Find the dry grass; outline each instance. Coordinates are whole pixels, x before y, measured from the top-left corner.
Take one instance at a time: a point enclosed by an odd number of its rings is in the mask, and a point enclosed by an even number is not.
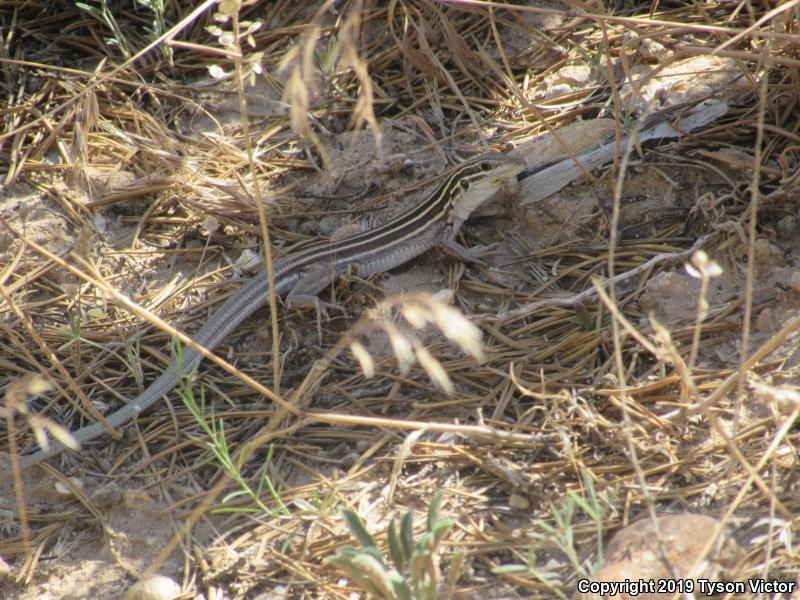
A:
[[[677,141],[619,144],[613,160],[568,191],[470,235],[474,244],[501,241],[514,258],[495,271],[435,257],[456,306],[484,333],[482,350],[452,326],[451,310],[426,299],[388,307],[375,326],[364,316],[386,295],[379,279],[340,282],[330,293],[348,312],[325,323],[320,347],[311,316],[280,308],[251,322],[272,334],[248,354],[240,336],[216,351],[227,372],[208,366],[181,392],[199,407],[195,415],[180,401],[143,414],[120,442],[105,440],[46,468],[82,480],[85,490],[22,509],[32,481],[4,487],[3,516],[0,555],[16,567],[7,597],[24,597],[25,586],[63,558],[64,531],[86,533],[86,519],[100,526],[108,553],[128,573],[166,572],[205,597],[255,598],[257,593],[282,587],[290,597],[348,597],[356,589],[326,562],[349,539],[339,509],[355,509],[381,545],[389,518],[413,507],[422,517],[436,489],[445,491],[441,512],[456,523],[442,547],[443,580],[454,597],[549,597],[572,593],[576,574],[592,572],[606,535],[640,515],[691,510],[717,516],[747,548],[737,576],[797,579],[797,453],[796,282],[789,275],[797,248],[798,99],[797,6],[738,3],[615,5],[572,3],[516,6],[400,1],[258,3],[215,23],[211,3],[173,2],[163,14],[137,3],[87,11],[72,3],[6,3],[2,10],[3,129],[0,140],[4,193],[0,207],[0,383],[7,387],[1,450],[32,449],[42,423],[74,429],[134,395],[170,361],[168,323],[193,332],[218,302],[238,254],[265,238],[287,250],[310,234],[327,234],[378,207],[394,211],[446,163],[490,148],[506,149],[547,133],[562,156],[580,154],[565,132],[578,120],[611,119],[620,141],[656,110],[645,87],[676,62],[711,53],[728,60],[686,104],[710,95],[729,103],[725,117]],[[112,482],[130,494],[156,498],[171,521],[162,544],[132,557],[93,492]],[[645,301],[665,275],[682,274],[700,240],[709,259],[692,263],[699,285],[683,318],[671,323]],[[664,184],[676,199],[668,208],[636,207]],[[752,525],[765,518],[769,535],[752,538]],[[576,507],[575,498],[591,498],[595,517]],[[149,311],[126,309],[115,289]],[[629,78],[647,66],[653,73],[632,87]],[[665,117],[680,128],[680,110]]]

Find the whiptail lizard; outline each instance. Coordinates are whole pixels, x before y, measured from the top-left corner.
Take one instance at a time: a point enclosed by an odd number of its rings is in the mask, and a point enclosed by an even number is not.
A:
[[[499,190],[525,169],[525,160],[495,153],[463,162],[449,174],[438,188],[415,207],[375,229],[341,241],[321,241],[277,261],[273,265],[276,295],[286,294],[287,306],[312,302],[320,306],[316,295],[332,283],[335,278],[353,270],[362,277],[393,269],[436,246],[445,246],[459,251],[454,239],[461,226],[473,211],[489,200]],[[269,284],[266,272],[262,271],[247,282],[216,311],[194,336],[195,341],[209,350],[214,348],[244,320],[268,301]],[[180,364],[173,364],[136,398],[106,418],[107,424],[114,428],[121,427],[169,393],[180,379],[190,373],[201,360],[203,355],[189,347],[184,347]],[[57,455],[65,449],[57,441],[48,448],[20,458],[20,465],[26,467]],[[107,431],[101,423],[94,423],[71,434],[79,444],[85,444]]]

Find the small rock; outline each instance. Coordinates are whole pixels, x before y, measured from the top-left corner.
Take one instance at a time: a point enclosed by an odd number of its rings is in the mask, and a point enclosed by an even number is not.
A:
[[[668,52],[666,47],[658,42],[650,38],[645,38],[641,40],[641,44],[639,48],[639,53],[641,57],[647,60],[655,60],[661,62],[666,57]]]
[[[775,311],[770,308],[766,308],[760,312],[756,319],[756,331],[763,332],[771,330],[777,321],[777,316]]]
[[[361,456],[359,453],[354,452],[350,452],[344,456],[341,460],[341,466],[348,468],[353,466],[360,460]]]
[[[66,485],[60,481],[56,481],[54,485],[55,490],[58,495],[63,498],[66,499],[72,498],[74,495],[71,489]],[[83,489],[83,481],[76,477],[70,477],[69,479],[78,489]]]
[[[548,87],[543,97],[547,100],[555,98],[568,94],[572,92],[572,87],[565,83],[559,83]]]
[[[714,536],[719,524],[715,518],[699,514],[685,513],[657,517],[658,534],[650,518],[644,518],[617,532],[608,544],[605,565],[591,580],[595,582],[625,582],[669,580],[678,582],[677,578],[686,578],[694,566],[701,563],[704,567],[694,577],[716,581],[726,581],[731,574],[727,572],[735,566],[745,552],[735,541],[724,534],[720,535],[713,547],[706,555],[702,554],[708,541]],[[665,600],[676,597],[677,588],[669,593],[639,589],[630,593],[620,593],[614,596],[620,600]],[[593,600],[601,598],[598,594],[576,591],[572,600]],[[672,572],[663,564],[657,544],[659,539],[663,542],[665,558],[670,564]],[[695,584],[695,592],[699,589]]]
[[[328,215],[319,220],[315,233],[325,237],[330,237],[340,225],[340,221],[336,216]]]
[[[641,37],[637,32],[628,31],[623,35],[622,46],[624,48],[637,49],[641,44]]]
[[[250,249],[244,249],[235,262],[235,267],[237,271],[243,271],[251,274],[256,272],[264,262],[263,256],[260,252],[256,252]]]
[[[561,81],[575,87],[588,85],[591,78],[591,67],[584,65],[570,65],[559,70],[558,77]]]
[[[519,510],[525,510],[530,507],[530,503],[528,499],[518,494],[512,494],[509,498],[509,506],[514,509]]]
[[[670,271],[663,271],[647,281],[644,292],[640,298],[640,305],[645,313],[652,312],[657,320],[668,326],[694,321],[696,315],[700,286],[699,281],[682,272]]]
[[[768,239],[762,238],[756,240],[755,245],[755,259],[757,263],[763,264],[768,263],[773,256],[777,256],[781,254],[780,249],[773,245]]]
[[[797,229],[797,218],[793,215],[787,215],[778,222],[776,228],[779,235],[782,239],[791,239],[796,235]]]
[[[96,505],[101,508],[109,508],[119,504],[122,502],[123,496],[122,489],[117,483],[112,481],[101,487],[94,490],[90,495],[90,500]]]
[[[159,575],[155,575],[142,580],[131,586],[125,596],[125,600],[173,600],[181,594],[180,586],[171,579],[167,577]]]
[[[791,289],[795,292],[800,293],[800,271],[795,271],[791,273],[790,281],[790,285]]]
[[[0,557],[0,582],[7,580],[11,580],[12,572],[11,567]]]

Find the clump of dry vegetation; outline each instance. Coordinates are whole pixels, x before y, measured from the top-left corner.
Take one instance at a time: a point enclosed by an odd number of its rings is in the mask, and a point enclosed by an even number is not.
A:
[[[94,2],[6,3],[3,7],[0,232],[0,453],[0,594],[5,598],[118,596],[137,578],[158,572],[180,582],[188,598],[348,598],[360,593],[402,598],[406,587],[453,598],[572,597],[580,578],[609,581],[637,571],[629,556],[650,552],[668,578],[798,581],[798,360],[800,232],[798,225],[798,13],[795,4],[513,2],[215,2]],[[481,152],[514,148],[532,167],[519,192],[464,229],[467,246],[497,245],[484,261],[469,265],[433,251],[383,278],[346,277],[323,295],[344,309],[317,323],[313,314],[283,307],[277,299],[214,352],[228,363],[226,371],[208,362],[176,393],[120,432],[28,471],[14,469],[16,453],[33,451],[46,431],[76,430],[136,396],[171,360],[169,327],[194,332],[253,262],[300,247],[306,238],[345,236],[401,212],[429,190],[446,165]],[[148,311],[131,312],[109,292],[114,289]],[[710,518],[690,525],[674,517],[688,512]],[[367,564],[381,589],[354,574]],[[401,573],[414,555],[427,570]],[[626,527],[641,518],[648,521],[646,536]],[[416,555],[399,540],[424,540]],[[362,547],[353,547],[342,510]],[[407,514],[393,534],[390,521]]]

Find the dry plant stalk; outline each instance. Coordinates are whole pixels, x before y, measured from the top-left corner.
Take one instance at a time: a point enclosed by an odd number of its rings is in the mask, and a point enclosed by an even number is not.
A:
[[[326,352],[303,346],[304,317],[281,309],[282,395],[275,395],[257,364],[204,370],[198,377],[224,423],[229,444],[254,482],[264,445],[274,446],[270,465],[292,516],[234,513],[213,523],[223,537],[216,543],[192,534],[194,526],[235,489],[215,468],[183,407],[139,418],[137,445],[113,443],[83,450],[91,469],[69,457],[59,464],[94,484],[95,467],[113,461],[104,476],[154,498],[171,498],[180,534],[147,559],[154,569],[178,543],[190,542],[198,562],[187,565],[188,580],[210,582],[232,598],[253,595],[266,580],[293,593],[343,598],[356,593],[323,565],[344,539],[334,508],[347,505],[378,524],[390,514],[421,509],[436,489],[446,489],[443,505],[456,522],[461,565],[447,580],[455,595],[518,594],[544,598],[572,594],[574,567],[552,546],[533,548],[533,538],[557,520],[547,507],[588,491],[585,476],[601,491],[619,486],[625,493],[596,524],[582,514],[566,529],[584,556],[598,549],[596,530],[612,531],[645,511],[683,507],[716,514],[745,534],[750,514],[768,523],[739,566],[741,576],[789,576],[795,570],[797,495],[794,490],[797,407],[791,358],[799,325],[789,273],[797,213],[796,1],[775,5],[653,5],[646,13],[633,6],[564,10],[542,6],[359,0],[350,2],[236,4],[244,21],[240,56],[212,31],[211,3],[171,3],[164,12],[113,13],[117,28],[69,3],[14,5],[2,57],[4,185],[39,195],[1,197],[3,215],[23,237],[49,251],[38,254],[0,232],[0,362],[6,372],[4,450],[73,428],[96,399],[115,403],[138,386],[118,348],[141,331],[135,367],[149,377],[161,365],[169,335],[205,314],[205,287],[227,272],[225,249],[256,245],[256,189],[271,190],[265,210],[272,231],[297,241],[297,226],[368,209],[360,190],[319,185],[326,193],[306,196],[338,159],[347,161],[361,134],[381,138],[382,151],[413,167],[392,171],[383,161],[346,163],[354,180],[376,185],[390,206],[407,186],[404,178],[431,156],[455,160],[486,147],[507,148],[549,130],[557,133],[562,156],[570,158],[567,126],[599,117],[614,121],[615,143],[630,135],[633,143],[591,170],[592,183],[576,182],[540,204],[476,225],[468,237],[479,243],[505,241],[494,269],[438,261],[459,308],[484,333],[480,342],[448,311],[419,298],[411,310],[391,301],[377,326],[387,335],[386,361],[359,334],[345,335],[352,321],[338,318],[325,325]],[[63,534],[87,535],[76,509],[98,522],[109,516],[86,505],[53,504],[46,515],[26,509],[16,477],[20,533],[0,536],[0,556],[11,559],[32,550],[16,574],[20,581],[47,581],[46,555]],[[635,142],[639,106],[694,88],[730,103],[724,118],[667,144]],[[712,279],[711,262],[695,264],[697,296],[679,323],[649,318],[640,303],[664,274],[683,276],[682,265],[700,248],[725,271]],[[225,114],[227,94],[254,80],[270,107],[243,124]],[[377,280],[350,282],[335,291],[354,315],[384,295]],[[41,372],[75,407],[58,398],[47,416],[32,414],[29,385]],[[205,274],[191,287],[145,282],[144,271],[165,265]],[[65,344],[63,317],[99,308],[103,319],[91,320]],[[64,240],[42,237],[36,217],[58,214]],[[444,337],[429,344],[416,326],[440,325]],[[201,250],[190,247],[196,226],[207,225]],[[251,178],[242,186],[248,138],[252,151]],[[99,232],[85,244],[72,239],[78,230]],[[680,130],[683,115],[679,107],[665,121]],[[244,403],[242,382],[259,393]],[[81,186],[63,186],[61,176],[76,176]],[[229,78],[204,79],[215,66]],[[268,552],[271,560],[240,563]],[[534,575],[545,565],[547,584]],[[125,545],[113,544],[124,563]],[[291,213],[289,226],[275,217]]]

